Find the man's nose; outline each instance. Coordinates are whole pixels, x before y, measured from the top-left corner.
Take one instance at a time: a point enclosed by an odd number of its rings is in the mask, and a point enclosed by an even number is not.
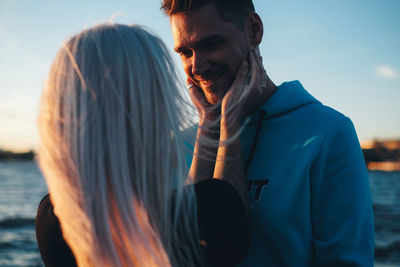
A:
[[[193,75],[197,76],[201,76],[202,75],[208,70],[209,66],[209,64],[206,56],[198,52],[196,52],[193,54],[192,61],[192,71]]]

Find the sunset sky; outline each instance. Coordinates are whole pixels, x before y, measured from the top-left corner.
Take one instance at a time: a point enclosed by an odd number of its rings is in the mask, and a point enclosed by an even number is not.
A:
[[[264,38],[260,47],[266,69],[272,80],[278,85],[285,81],[300,80],[305,88],[320,101],[342,112],[353,120],[360,140],[400,138],[400,0],[360,0],[290,1],[254,0],[254,4],[264,23]],[[15,150],[35,149],[38,144],[36,121],[41,90],[52,60],[65,38],[97,23],[108,21],[112,16],[118,15],[114,22],[145,25],[164,40],[172,53],[173,44],[168,20],[159,9],[160,0],[72,0],[66,1],[44,0],[0,0],[0,148]],[[174,55],[178,68],[182,70],[178,56]]]

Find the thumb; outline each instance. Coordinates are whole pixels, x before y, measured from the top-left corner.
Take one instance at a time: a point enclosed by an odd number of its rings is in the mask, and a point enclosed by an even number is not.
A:
[[[187,78],[188,89],[191,100],[194,105],[198,108],[203,108],[209,106],[209,104],[207,101],[203,91],[195,84],[193,82],[190,78]]]

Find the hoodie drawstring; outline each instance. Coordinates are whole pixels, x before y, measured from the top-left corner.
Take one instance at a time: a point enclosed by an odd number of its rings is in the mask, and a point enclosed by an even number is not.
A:
[[[266,115],[266,111],[265,110],[261,110],[259,114],[259,118],[258,120],[256,132],[249,155],[245,165],[245,172],[247,173],[248,168],[249,168],[254,155],[255,150],[258,142],[259,134],[259,133],[261,129],[261,125],[265,115]]]

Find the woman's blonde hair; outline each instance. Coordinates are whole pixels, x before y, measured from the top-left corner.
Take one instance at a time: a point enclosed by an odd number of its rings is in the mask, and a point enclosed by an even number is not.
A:
[[[184,122],[186,103],[178,88],[179,80],[168,52],[161,40],[138,25],[103,24],[82,32],[65,42],[55,58],[43,91],[38,122],[41,140],[39,151],[39,161],[46,180],[55,212],[60,221],[64,237],[71,248],[79,266],[190,266],[202,264],[202,254],[199,248],[195,191],[191,187],[184,189],[187,171],[183,160],[180,131]]]

